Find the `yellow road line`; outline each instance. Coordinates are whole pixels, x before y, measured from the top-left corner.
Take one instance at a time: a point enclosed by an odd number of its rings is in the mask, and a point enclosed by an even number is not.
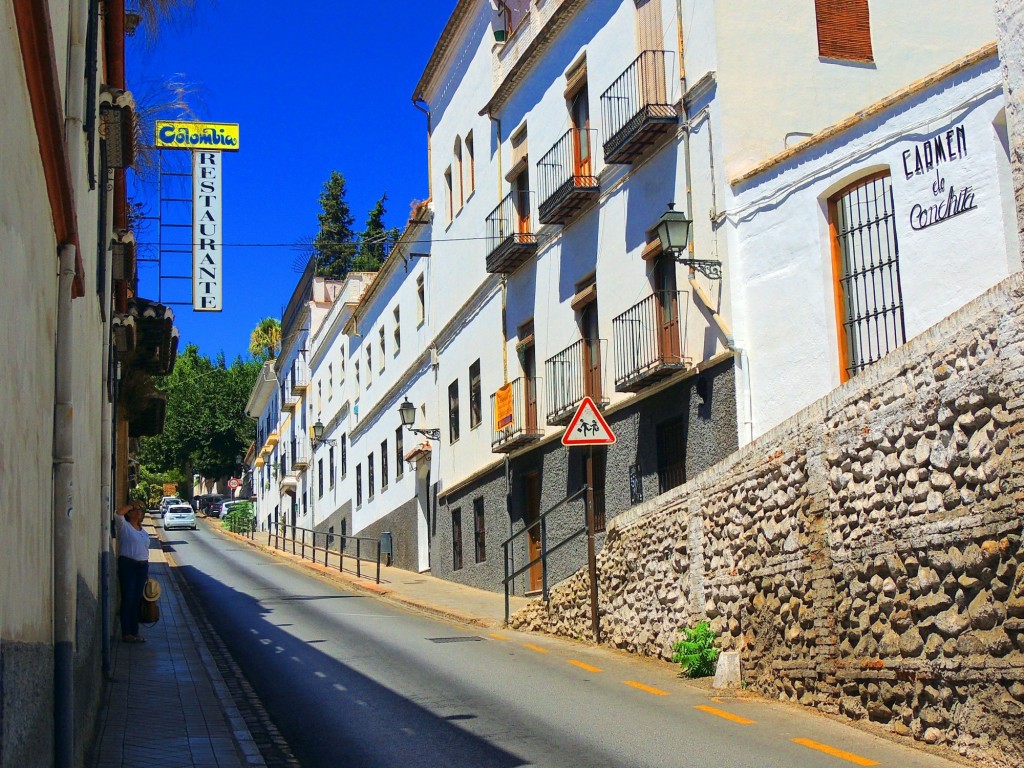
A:
[[[568,663],[586,671],[591,672],[598,673],[603,672],[603,670],[580,661],[574,660],[569,660]]]
[[[623,681],[623,683],[637,689],[654,695],[665,696],[670,695],[666,692],[635,681],[628,681]]]
[[[741,724],[754,724],[756,721],[733,714],[729,712],[704,705],[698,705],[693,708]]]
[[[495,633],[491,633],[489,636],[495,639],[503,641],[506,641],[510,638],[507,638],[499,634]]]
[[[837,758],[845,760],[860,766],[872,766],[879,765],[878,762],[840,749],[805,738],[796,738],[791,740],[798,744],[824,753]]]
[[[543,653],[545,654],[550,652],[546,649],[535,645],[529,644],[523,644],[525,648],[532,650],[539,653]]]

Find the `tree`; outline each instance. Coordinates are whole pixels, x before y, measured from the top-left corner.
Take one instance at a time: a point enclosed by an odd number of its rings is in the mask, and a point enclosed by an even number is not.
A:
[[[267,317],[260,321],[251,333],[250,338],[249,351],[257,362],[261,364],[276,357],[281,348],[282,338],[281,323],[273,317]]]
[[[351,271],[378,272],[388,255],[388,250],[397,240],[399,233],[397,228],[387,229],[384,224],[385,206],[387,196],[386,192],[377,202],[369,214],[366,223],[365,229],[360,233],[357,251],[351,267]]]
[[[158,388],[167,393],[167,410],[163,434],[142,439],[139,455],[140,462],[153,472],[178,470],[188,479],[196,472],[205,477],[217,478],[233,473],[237,468],[236,456],[245,453],[254,437],[255,425],[245,414],[244,409],[261,368],[261,363],[255,360],[245,361],[238,357],[229,368],[224,365],[222,355],[219,364],[200,354],[197,346],[189,345],[178,356],[172,374],[157,381]]]
[[[320,228],[313,241],[313,250],[316,261],[316,274],[331,279],[343,279],[351,269],[354,252],[354,234],[352,228],[354,220],[345,198],[346,192],[346,182],[344,176],[337,171],[332,171],[328,180],[324,183],[319,200],[321,212],[318,216]]]

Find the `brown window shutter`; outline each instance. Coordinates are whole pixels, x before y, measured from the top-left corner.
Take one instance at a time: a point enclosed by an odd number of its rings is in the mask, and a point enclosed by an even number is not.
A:
[[[815,0],[815,8],[819,53],[820,57],[869,62],[873,61],[870,30],[870,20],[868,0]]]

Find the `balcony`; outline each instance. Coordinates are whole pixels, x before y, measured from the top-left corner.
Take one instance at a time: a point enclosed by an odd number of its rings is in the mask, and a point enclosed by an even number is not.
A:
[[[306,363],[296,360],[293,366],[289,379],[292,395],[301,395],[307,391],[309,384],[309,378],[307,373],[304,369]]]
[[[548,424],[567,424],[584,396],[589,396],[601,407],[609,402],[603,397],[602,380],[602,348],[608,344],[605,339],[581,339],[545,361],[547,418]]]
[[[599,180],[594,172],[593,150],[596,131],[592,129],[583,130],[572,128],[539,160],[538,167],[539,200],[538,221],[545,224],[556,223],[564,226],[573,220],[586,207],[596,200],[600,192]]]
[[[494,417],[492,424],[492,453],[506,453],[543,437],[544,429],[537,425],[539,378],[520,377],[510,383],[512,403],[511,414],[499,428],[496,405],[497,392],[491,395],[491,410]]]
[[[301,396],[292,389],[284,399],[283,404],[283,410],[289,411],[294,413],[299,407],[301,402]]]
[[[533,207],[532,192],[514,190],[508,194],[486,219],[487,245],[486,272],[509,274],[514,272],[534,255],[537,249],[537,241],[532,213]]]
[[[310,459],[308,449],[304,444],[294,441],[291,445],[292,469],[295,473],[300,474],[304,472],[309,467]]]
[[[275,430],[268,434],[266,443],[265,448],[269,448],[271,449],[277,445],[279,441],[279,433]]]
[[[680,118],[670,96],[667,84],[676,82],[669,71],[673,61],[673,52],[649,50],[641,53],[601,96],[602,119],[608,137],[603,146],[605,163],[631,163],[668,133],[674,132]]]
[[[685,312],[681,323],[679,307],[686,306],[687,292],[657,291],[612,320],[615,364],[615,389],[620,392],[636,392],[692,365],[692,361],[686,355],[686,339]]]

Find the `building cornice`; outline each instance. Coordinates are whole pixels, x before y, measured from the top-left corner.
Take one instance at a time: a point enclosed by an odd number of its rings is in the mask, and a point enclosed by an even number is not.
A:
[[[436,44],[412,96],[414,101],[426,101],[425,96],[442,66],[446,57],[453,47],[458,37],[459,30],[463,22],[469,15],[478,0],[458,0],[455,7]]]
[[[760,163],[747,171],[729,180],[730,186],[736,186],[747,182],[780,164],[874,117],[880,113],[980,62],[998,54],[996,42],[991,42],[894,92],[840,121],[835,123]]]

